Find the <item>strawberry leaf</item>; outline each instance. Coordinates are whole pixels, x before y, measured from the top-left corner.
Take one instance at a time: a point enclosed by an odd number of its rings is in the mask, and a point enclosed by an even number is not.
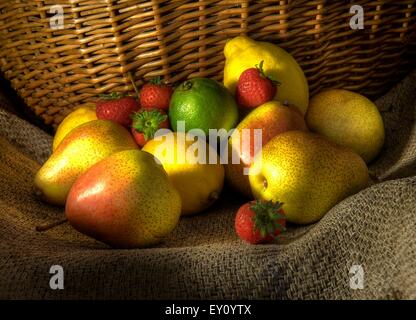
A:
[[[157,131],[159,130],[162,123],[168,119],[167,115],[161,114],[158,110],[154,109],[149,111],[147,110],[143,110],[132,114],[133,123],[132,126],[135,130],[144,134],[146,140],[152,139]]]
[[[151,80],[150,79],[150,83],[151,83],[155,85],[160,85],[162,84],[162,80],[160,76],[158,76],[156,77]]]
[[[257,200],[251,205],[250,209],[254,211],[255,215],[253,217],[254,225],[254,229],[259,231],[261,236],[264,237],[268,235],[275,237],[276,229],[282,232],[285,230],[285,226],[280,222],[286,219],[285,215],[283,214],[282,209],[283,203],[270,201],[265,201]]]
[[[122,93],[112,92],[114,93],[107,94],[103,94],[99,95],[99,98],[103,100],[117,100],[127,96],[126,94]]]
[[[264,66],[264,61],[263,59],[260,63],[255,65],[255,67],[259,72],[261,77],[267,79],[269,79],[274,85],[278,86],[282,85],[281,84],[277,79],[272,76],[268,75],[265,74],[263,66]]]
[[[281,82],[280,82],[275,78],[272,76],[267,76],[267,80],[268,78],[274,85],[279,86],[281,85]]]

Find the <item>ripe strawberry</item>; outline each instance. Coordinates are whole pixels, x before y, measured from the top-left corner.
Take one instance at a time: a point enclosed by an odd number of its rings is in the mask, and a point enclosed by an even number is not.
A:
[[[248,108],[255,108],[273,99],[277,91],[277,86],[281,84],[279,82],[268,77],[264,74],[263,67],[263,61],[261,61],[260,64],[255,66],[255,68],[251,68],[246,70],[240,75],[238,83],[237,82],[236,97],[237,101],[240,106]]]
[[[140,147],[143,147],[147,142],[153,138],[157,130],[164,128],[169,128],[169,124],[168,117],[164,111],[159,109],[155,109],[149,110],[141,109],[140,111],[135,113],[132,115],[133,121],[132,128],[131,128],[133,136]]]
[[[271,241],[285,230],[286,220],[284,212],[282,209],[282,203],[277,202],[256,200],[245,204],[238,210],[235,220],[235,226],[236,232],[241,239],[253,244],[266,243]]]
[[[140,103],[143,108],[147,109],[151,109],[155,108],[160,109],[167,111],[169,107],[170,100],[173,93],[173,88],[169,86],[165,85],[161,83],[160,76],[149,83],[145,84],[142,88],[140,94]]]
[[[112,93],[108,95],[101,95],[99,100],[96,103],[96,114],[98,119],[112,120],[124,126],[128,127],[132,123],[131,114],[136,111],[139,110],[140,106],[134,97],[128,96],[122,94],[116,93]]]

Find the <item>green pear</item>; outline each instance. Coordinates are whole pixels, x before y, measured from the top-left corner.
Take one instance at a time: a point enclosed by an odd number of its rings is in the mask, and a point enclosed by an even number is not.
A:
[[[315,222],[322,218],[330,209],[345,198],[361,190],[367,186],[369,181],[368,169],[363,159],[350,149],[336,144],[316,134],[299,131],[289,131],[274,137],[264,147],[261,154],[256,157],[249,171],[249,180],[254,196],[259,199],[283,202],[283,209],[289,222],[301,224],[307,224]]]
[[[156,162],[154,156],[149,153],[138,150],[127,150],[112,155],[94,165],[77,179],[69,193],[65,210],[68,221],[76,230],[114,247],[123,248],[129,248],[146,247],[158,243],[176,227],[181,213],[181,198],[162,166]]]
[[[37,173],[34,180],[37,195],[46,202],[56,205],[65,205],[67,196],[72,185],[79,176],[97,162],[115,153],[120,151],[139,148],[130,134],[127,129],[116,123],[108,120],[95,120],[86,123],[72,130],[63,140],[55,151],[43,165]]]

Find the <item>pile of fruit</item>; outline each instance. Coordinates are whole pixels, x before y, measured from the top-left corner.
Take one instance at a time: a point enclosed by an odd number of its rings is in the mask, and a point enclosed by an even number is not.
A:
[[[359,94],[339,89],[326,90],[309,99],[308,84],[301,68],[290,54],[271,43],[257,42],[247,37],[241,36],[228,41],[225,46],[224,84],[205,78],[189,79],[173,88],[157,79],[142,86],[138,97],[118,94],[109,94],[98,99],[95,108],[79,108],[68,115],[57,129],[53,145],[53,153],[37,173],[34,183],[39,197],[50,204],[65,206],[66,219],[78,231],[115,247],[132,248],[149,246],[158,243],[176,227],[181,215],[191,215],[203,212],[221,196],[224,180],[248,201],[236,212],[235,223],[236,235],[253,244],[270,242],[285,230],[286,223],[307,224],[318,221],[334,206],[347,197],[365,188],[369,182],[368,163],[375,159],[384,144],[384,128],[381,116],[373,103]],[[229,133],[221,139],[208,139],[214,130]]]

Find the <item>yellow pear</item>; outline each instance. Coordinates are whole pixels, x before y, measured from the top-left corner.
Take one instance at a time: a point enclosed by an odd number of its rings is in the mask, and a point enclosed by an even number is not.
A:
[[[234,95],[237,83],[241,74],[246,70],[253,67],[263,61],[263,68],[266,75],[280,82],[275,98],[277,100],[283,102],[287,101],[289,103],[297,106],[304,116],[306,112],[309,101],[309,90],[307,80],[301,68],[294,58],[287,52],[281,48],[271,43],[257,41],[245,36],[238,36],[228,41],[224,48],[225,61],[224,72],[224,84]]]
[[[68,194],[71,187],[77,178],[94,164],[116,152],[132,149],[137,149],[138,147],[127,129],[116,123],[108,120],[95,120],[86,123],[74,129],[66,136],[52,155],[44,164],[36,174],[34,182],[36,189],[36,193],[46,202],[56,205],[64,205]]]
[[[367,187],[369,180],[368,168],[362,158],[350,149],[335,144],[316,134],[299,131],[289,131],[276,136],[266,144],[261,153],[255,159],[249,171],[249,179],[253,194],[257,199],[278,201],[283,202],[283,209],[286,214],[288,221],[300,224],[307,224],[315,222],[322,218],[332,207],[345,198]]]
[[[363,158],[368,163],[372,161],[380,152],[384,143],[385,136],[383,120],[375,104],[365,97],[359,94],[345,90],[335,89],[330,89],[317,94],[311,99],[306,118],[307,125],[311,130],[324,136],[335,143],[351,148]]]
[[[292,130],[297,130],[308,131],[303,117],[296,106],[286,106],[276,101],[270,101],[252,110],[238,125],[229,139],[228,148],[228,162],[225,166],[226,178],[229,184],[236,190],[248,197],[252,198],[252,195],[250,186],[248,176],[244,174],[244,169],[248,170],[256,151],[254,130],[261,130],[261,146],[265,145],[269,140],[280,133]],[[233,164],[233,157],[238,156],[238,162]]]
[[[91,107],[80,107],[68,114],[60,124],[57,129],[54,137],[53,144],[53,151],[55,151],[60,143],[64,138],[67,134],[75,128],[87,122],[97,119],[95,108]]]

